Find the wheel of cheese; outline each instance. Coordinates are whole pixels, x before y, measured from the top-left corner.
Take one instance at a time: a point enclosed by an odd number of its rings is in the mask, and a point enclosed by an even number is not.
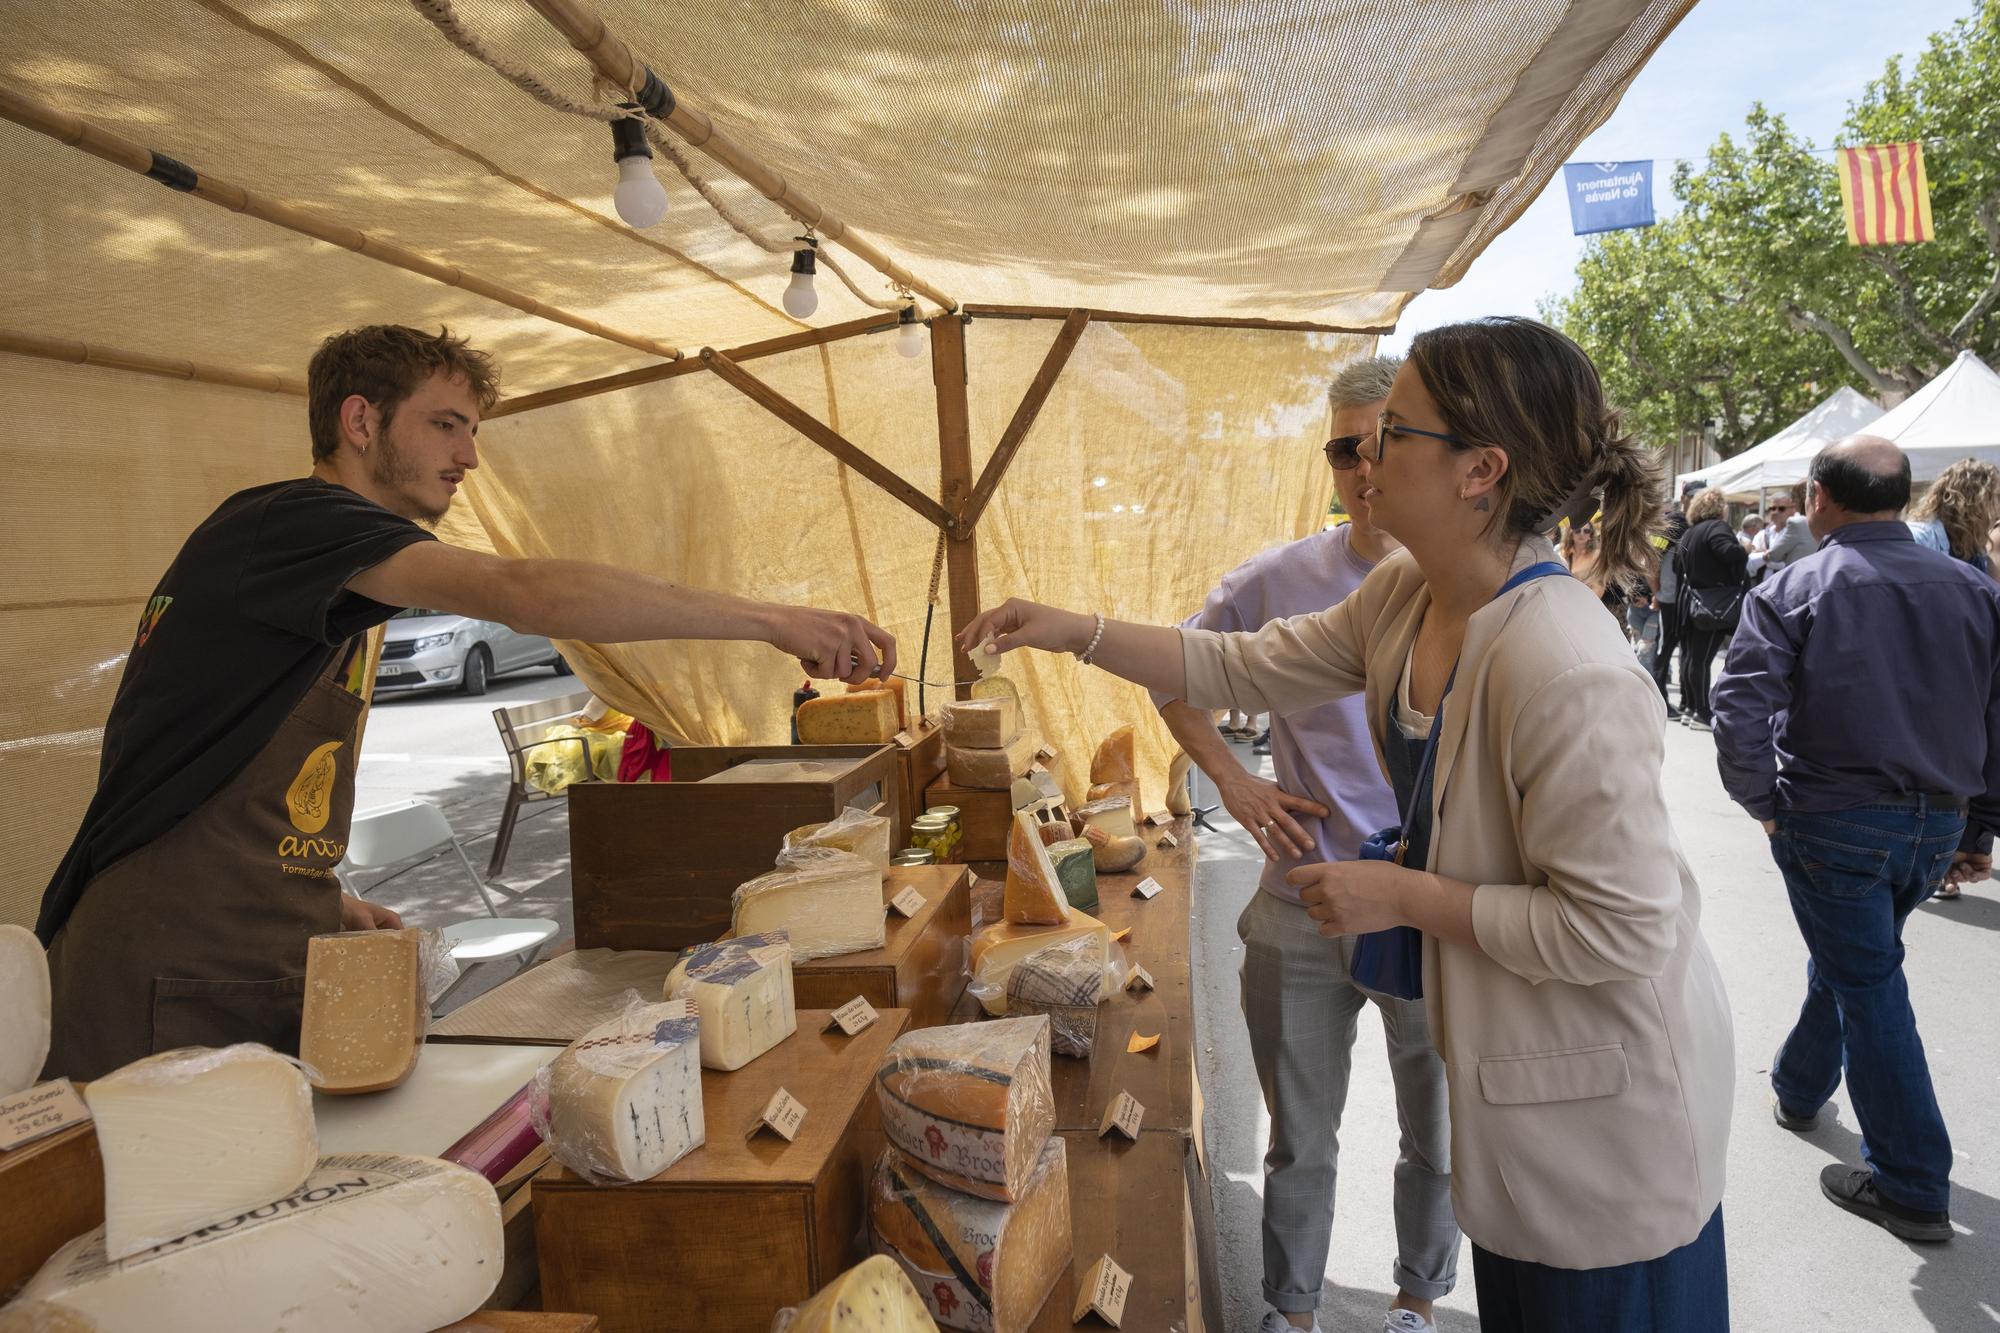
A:
[[[6,1016],[0,1023],[0,1097],[27,1089],[36,1081],[49,1053],[51,1030],[51,985],[46,953],[36,935],[23,927],[0,924],[0,1016]]]
[[[1055,1123],[1050,1081],[1050,1026],[1045,1017],[921,1029],[896,1039],[878,1069],[877,1089],[885,1134],[922,1172],[956,1190],[1000,1200],[1018,1198]]]

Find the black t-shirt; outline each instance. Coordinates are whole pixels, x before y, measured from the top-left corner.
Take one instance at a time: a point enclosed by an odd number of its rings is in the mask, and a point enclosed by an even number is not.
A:
[[[193,532],[156,588],[143,614],[104,730],[98,788],[77,834],[44,895],[36,931],[46,945],[67,919],[88,881],[123,856],[165,834],[223,787],[267,745],[349,639],[387,620],[399,609],[345,590],[346,582],[412,543],[436,539],[427,530],[338,485],[310,477],[256,487],[231,496]]]

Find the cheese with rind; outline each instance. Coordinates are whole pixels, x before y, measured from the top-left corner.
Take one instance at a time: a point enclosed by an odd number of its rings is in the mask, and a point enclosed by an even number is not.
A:
[[[913,1169],[913,1159],[891,1146],[878,1161],[869,1195],[870,1241],[877,1252],[894,1257],[941,1326],[983,1333],[1019,1333],[1031,1325],[1073,1256],[1066,1141],[1057,1135],[1043,1143],[1017,1202],[1005,1203],[972,1197],[947,1189]]]
[[[706,1069],[736,1071],[784,1040],[796,1030],[796,1009],[789,940],[786,931],[779,930],[697,946],[682,956],[666,980],[665,997],[692,999],[699,1012],[701,1063]]]
[[[1061,924],[1069,918],[1069,905],[1060,883],[1056,868],[1042,839],[1040,827],[1030,813],[1017,810],[1010,825],[1003,896],[1003,914],[1006,920],[1024,924]]]
[[[874,688],[809,700],[798,706],[796,721],[800,742],[806,745],[827,745],[889,742],[901,727],[896,696],[886,689]]]
[[[891,1257],[877,1253],[841,1274],[800,1307],[780,1311],[771,1328],[771,1333],[938,1333],[938,1327],[902,1267]]]
[[[1121,795],[1097,800],[1087,804],[1076,812],[1086,829],[1098,829],[1113,838],[1134,837],[1138,833],[1134,807],[1129,798]]]
[[[850,694],[881,690],[886,690],[894,696],[899,729],[908,729],[910,722],[908,704],[907,683],[899,677],[892,676],[880,679],[872,679],[860,685],[848,685],[845,691]]]
[[[972,935],[970,949],[971,989],[987,1013],[997,1016],[1006,1013],[1006,986],[1012,971],[1023,959],[1045,947],[1078,938],[1095,938],[1102,956],[1109,957],[1110,933],[1102,922],[1080,910],[1072,909],[1067,923],[1057,926],[1024,925],[1002,920],[980,928]]]
[[[1092,783],[1137,782],[1135,729],[1128,724],[1118,728],[1105,737],[1095,752],[1090,771]]]
[[[286,1195],[308,1178],[319,1158],[311,1089],[298,1066],[263,1045],[247,1043],[220,1048],[184,1048],[141,1059],[87,1084],[83,1094],[93,1118],[104,1170],[105,1210],[104,1245],[110,1258],[119,1260]]]
[[[1045,1017],[921,1029],[903,1034],[886,1052],[875,1079],[883,1127],[889,1142],[904,1150],[919,1170],[955,1190],[1001,1200],[1018,1199],[1055,1124],[1050,1082],[1050,1031]]]
[[[885,872],[890,868],[892,829],[891,820],[854,808],[848,808],[832,821],[801,826],[787,834],[783,842],[784,853],[800,847],[815,847],[846,851],[872,863]],[[788,858],[781,852],[777,862],[783,866]]]
[[[48,1056],[51,1032],[51,985],[46,953],[37,936],[19,925],[0,925],[0,1097],[21,1091],[35,1083]]]
[[[732,935],[744,936],[782,929],[788,933],[794,962],[883,947],[886,939],[885,909],[882,894],[883,872],[873,864],[847,852],[827,848],[801,847],[785,852],[785,865],[736,888],[732,901]]]
[[[1007,1013],[1011,1016],[1046,1015],[1051,1022],[1051,1049],[1058,1054],[1084,1058],[1090,1057],[1097,1027],[1100,1005],[1106,997],[1107,958],[1101,941],[1093,935],[1042,947],[1023,959],[1012,970],[1006,984]]]
[[[342,1154],[322,1158],[305,1182],[282,1196],[123,1260],[108,1259],[99,1227],[59,1249],[21,1291],[23,1301],[48,1301],[94,1321],[106,1330],[143,1330],[147,1333],[215,1333],[219,1329],[281,1330],[285,1333],[418,1333],[452,1323],[477,1310],[491,1294],[503,1270],[504,1241],[499,1203],[491,1185],[476,1173],[439,1160],[385,1154]]]
[[[1005,746],[994,749],[970,749],[949,744],[945,745],[947,773],[953,785],[964,788],[1003,790],[1011,788],[1015,779],[1028,771],[1033,765],[1039,742],[1032,733],[1023,733]]]
[[[311,1072],[312,1086],[331,1094],[375,1092],[400,1085],[415,1069],[428,1027],[424,932],[414,929],[346,932],[312,937],[308,942],[305,997],[300,1035],[300,1058]]]
[[[1099,906],[1093,845],[1086,839],[1072,838],[1056,842],[1048,848],[1067,902],[1073,908],[1094,912]]]
[[[549,1064],[537,1079],[546,1103],[544,1137],[557,1161],[588,1180],[650,1180],[706,1140],[700,1078],[700,1020],[689,1000],[676,999],[657,1004],[635,1004],[618,1018],[592,1029]]]
[[[1022,726],[1018,700],[1003,696],[989,699],[975,699],[947,704],[942,711],[946,743],[964,748],[995,749],[1011,744],[1021,734]]]

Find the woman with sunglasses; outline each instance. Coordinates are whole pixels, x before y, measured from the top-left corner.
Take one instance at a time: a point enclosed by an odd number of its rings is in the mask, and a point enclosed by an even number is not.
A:
[[[1558,567],[1544,534],[1558,514],[1601,509],[1600,560],[1608,578],[1639,573],[1659,509],[1657,459],[1619,430],[1589,359],[1566,337],[1532,320],[1504,318],[1447,326],[1417,336],[1359,466],[1376,522],[1405,545],[1333,608],[1238,634],[1155,628],[1014,600],[974,619],[960,641],[1067,652],[1193,706],[1296,710],[1360,692],[1382,763],[1405,813],[1398,858],[1305,866],[1291,872],[1324,935],[1420,929],[1422,989],[1450,1089],[1454,1212],[1472,1242],[1482,1329],[1620,1333],[1728,1328],[1721,1200],[1733,1079],[1733,1044],[1727,996],[1699,928],[1700,893],[1671,829],[1661,786],[1664,704],[1595,596]]]

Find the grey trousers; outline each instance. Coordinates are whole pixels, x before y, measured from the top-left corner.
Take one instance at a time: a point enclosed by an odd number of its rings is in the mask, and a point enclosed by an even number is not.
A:
[[[1363,990],[1350,977],[1354,939],[1322,937],[1305,909],[1259,890],[1241,915],[1237,930],[1245,945],[1241,990],[1251,1049],[1271,1124],[1266,1160],[1262,1236],[1265,1300],[1283,1313],[1309,1313],[1319,1305],[1331,1239],[1337,1171],[1338,1141],[1360,1011],[1371,1000],[1381,1009],[1400,1128],[1400,1154],[1394,1170],[1394,1215],[1399,1253],[1391,1275],[1398,1289],[1423,1299],[1439,1299],[1455,1286],[1460,1236],[1450,1201],[1449,1122],[1444,1068],[1433,1046],[1423,1001],[1405,1001]]]

